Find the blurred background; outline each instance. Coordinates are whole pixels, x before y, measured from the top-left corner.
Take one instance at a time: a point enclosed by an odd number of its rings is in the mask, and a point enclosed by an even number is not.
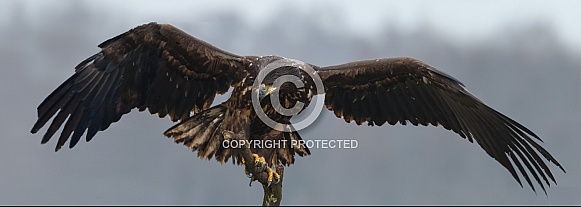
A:
[[[315,124],[301,131],[303,139],[356,139],[360,145],[355,149],[311,149],[312,156],[298,158],[295,164],[285,169],[282,205],[328,205],[581,205],[581,118],[581,25],[580,1],[239,1],[195,1],[76,1],[6,0],[0,2],[0,167],[0,205],[214,205],[260,205],[263,191],[257,182],[250,188],[242,167],[200,159],[188,149],[163,136],[163,132],[174,124],[168,119],[134,111],[98,134],[90,143],[79,143],[75,148],[54,152],[55,140],[41,146],[40,141],[47,127],[34,135],[29,132],[36,119],[36,108],[44,98],[73,73],[73,66],[99,51],[96,45],[136,26],[153,21],[171,24],[224,50],[241,55],[278,55],[322,66],[340,64],[356,60],[400,56],[416,57],[459,79],[474,94],[490,106],[531,129],[545,141],[541,144],[567,169],[565,174],[549,162],[558,183],[550,187],[545,195],[537,184],[536,194],[526,184],[523,189],[505,169],[478,146],[441,127],[390,126],[372,127],[348,124],[325,109]],[[215,101],[225,101],[225,95]]]

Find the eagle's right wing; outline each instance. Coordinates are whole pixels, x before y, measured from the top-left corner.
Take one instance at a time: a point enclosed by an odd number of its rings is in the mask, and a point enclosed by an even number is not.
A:
[[[87,129],[86,141],[90,141],[98,131],[106,130],[110,124],[119,120],[123,114],[129,113],[135,107],[141,111],[148,109],[150,113],[164,117],[169,114],[171,121],[182,120],[190,116],[190,112],[198,112],[209,107],[216,95],[226,93],[230,86],[239,81],[246,73],[242,62],[244,58],[221,50],[186,33],[170,25],[151,23],[138,27],[108,40],[98,46],[103,50],[75,66],[75,73],[50,94],[38,107],[38,119],[30,132],[35,133],[46,124],[49,119],[57,114],[42,140],[44,145],[68,118],[60,136],[55,150],[59,150],[72,134],[69,147],[73,148]]]

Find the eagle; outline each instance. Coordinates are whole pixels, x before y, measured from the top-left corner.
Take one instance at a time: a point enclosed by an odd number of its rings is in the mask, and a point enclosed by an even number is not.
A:
[[[488,106],[469,92],[461,82],[449,75],[415,58],[400,57],[357,61],[339,65],[322,67],[278,56],[241,56],[225,51],[194,37],[171,25],[152,22],[134,28],[99,44],[100,51],[77,65],[73,74],[44,99],[37,109],[38,118],[31,131],[35,134],[54,116],[41,141],[44,145],[63,126],[54,151],[59,150],[69,140],[69,148],[73,148],[85,133],[87,143],[100,131],[105,130],[135,108],[155,114],[162,118],[168,116],[171,121],[179,122],[163,134],[193,150],[202,159],[214,158],[222,164],[230,159],[236,164],[244,163],[240,148],[228,147],[223,143],[233,141],[233,134],[240,135],[237,139],[248,141],[286,141],[286,145],[251,148],[254,158],[265,165],[269,183],[280,178],[272,168],[278,166],[287,166],[295,163],[295,154],[302,157],[311,153],[289,119],[304,110],[317,94],[325,97],[322,105],[347,122],[375,126],[403,124],[441,126],[472,142],[478,143],[485,152],[507,169],[518,183],[523,186],[517,170],[535,192],[533,182],[537,182],[546,194],[545,187],[556,181],[545,160],[565,171],[553,156],[536,141],[542,141],[536,134],[521,124]],[[212,106],[215,96],[231,91],[230,98],[220,104]],[[298,105],[304,107],[291,113],[282,113]]]

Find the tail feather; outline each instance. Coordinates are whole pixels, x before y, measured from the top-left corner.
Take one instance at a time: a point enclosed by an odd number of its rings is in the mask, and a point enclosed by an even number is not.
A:
[[[220,145],[220,141],[223,139],[219,129],[221,124],[224,119],[224,115],[227,109],[221,105],[217,105],[193,116],[177,124],[166,131],[164,135],[171,138],[173,137],[175,143],[182,143],[187,147],[193,150],[198,150],[198,156],[202,159],[206,158],[210,159],[219,147]]]
[[[302,157],[303,156],[311,154],[309,149],[307,148],[298,132],[294,130],[291,125],[287,125],[292,128],[289,132],[282,132],[273,130],[269,133],[265,133],[257,139],[264,140],[284,140],[284,145],[279,145],[275,147],[270,147],[258,149],[255,149],[259,155],[263,156],[270,167],[274,166],[279,162],[283,165],[289,165],[294,164],[295,158],[295,153]]]
[[[224,138],[222,134],[222,124],[228,110],[224,105],[217,105],[186,119],[167,130],[164,135],[168,137],[173,138],[175,143],[181,143],[194,151],[197,151],[197,155],[202,159],[210,159],[215,156],[217,161],[222,163],[227,162],[231,156],[234,163],[240,164],[241,159],[237,149],[222,147],[222,142]],[[289,165],[294,163],[296,153],[300,156],[310,155],[310,151],[303,142],[300,135],[293,129],[287,131],[291,132],[282,132],[272,129],[267,133],[258,133],[256,137],[251,137],[251,139],[260,140],[285,140],[285,145],[281,145],[274,147],[251,148],[252,152],[264,157],[269,166],[274,166],[280,163],[284,165]],[[261,126],[257,128],[268,128],[267,126]],[[263,125],[265,123],[259,122]]]
[[[311,153],[304,143],[301,137],[297,131],[291,126],[293,125],[288,125],[293,128],[291,132],[283,132],[282,135],[285,140],[291,145],[290,148],[281,148],[277,150],[277,152],[279,159],[282,163],[284,165],[289,165],[294,163],[294,155],[295,153],[302,157],[306,155],[310,155]]]
[[[218,130],[220,128],[216,126],[216,130],[214,130],[212,137],[203,147],[199,149],[198,154],[199,157],[204,158],[211,159],[215,153],[219,150],[221,143],[223,139],[222,137],[222,133]]]

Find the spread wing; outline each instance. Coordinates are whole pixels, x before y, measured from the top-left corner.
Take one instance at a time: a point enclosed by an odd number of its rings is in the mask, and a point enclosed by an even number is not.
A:
[[[50,94],[38,107],[38,119],[30,132],[35,133],[46,124],[50,118],[56,115],[42,140],[44,145],[66,121],[55,150],[59,150],[71,135],[70,148],[75,146],[85,131],[87,131],[86,140],[90,141],[97,132],[107,129],[110,124],[119,120],[123,114],[129,113],[135,107],[141,111],[148,109],[150,113],[164,117],[169,114],[171,121],[181,120],[190,116],[190,112],[198,112],[209,107],[216,95],[225,93],[233,83],[239,82],[245,71],[242,64],[242,57],[223,51],[191,36],[173,26],[151,23],[140,26],[106,41],[99,45],[101,51],[85,60],[75,67],[75,73]]]
[[[318,72],[325,87],[325,103],[327,108],[333,111],[336,116],[348,122],[355,121],[358,125],[366,122],[370,125],[381,125],[387,122],[392,125],[399,123],[404,125],[408,122],[414,125],[441,125],[446,129],[451,130],[473,143],[473,139],[492,157],[502,164],[522,186],[521,182],[511,162],[515,165],[534,191],[534,188],[525,167],[545,191],[541,178],[550,186],[547,176],[555,182],[554,177],[542,158],[543,157],[563,169],[559,163],[542,147],[536,143],[534,139],[542,141],[537,135],[519,123],[489,107],[468,92],[460,82],[448,75],[418,60],[411,58],[389,58],[383,59],[354,62],[336,66],[318,68]]]

